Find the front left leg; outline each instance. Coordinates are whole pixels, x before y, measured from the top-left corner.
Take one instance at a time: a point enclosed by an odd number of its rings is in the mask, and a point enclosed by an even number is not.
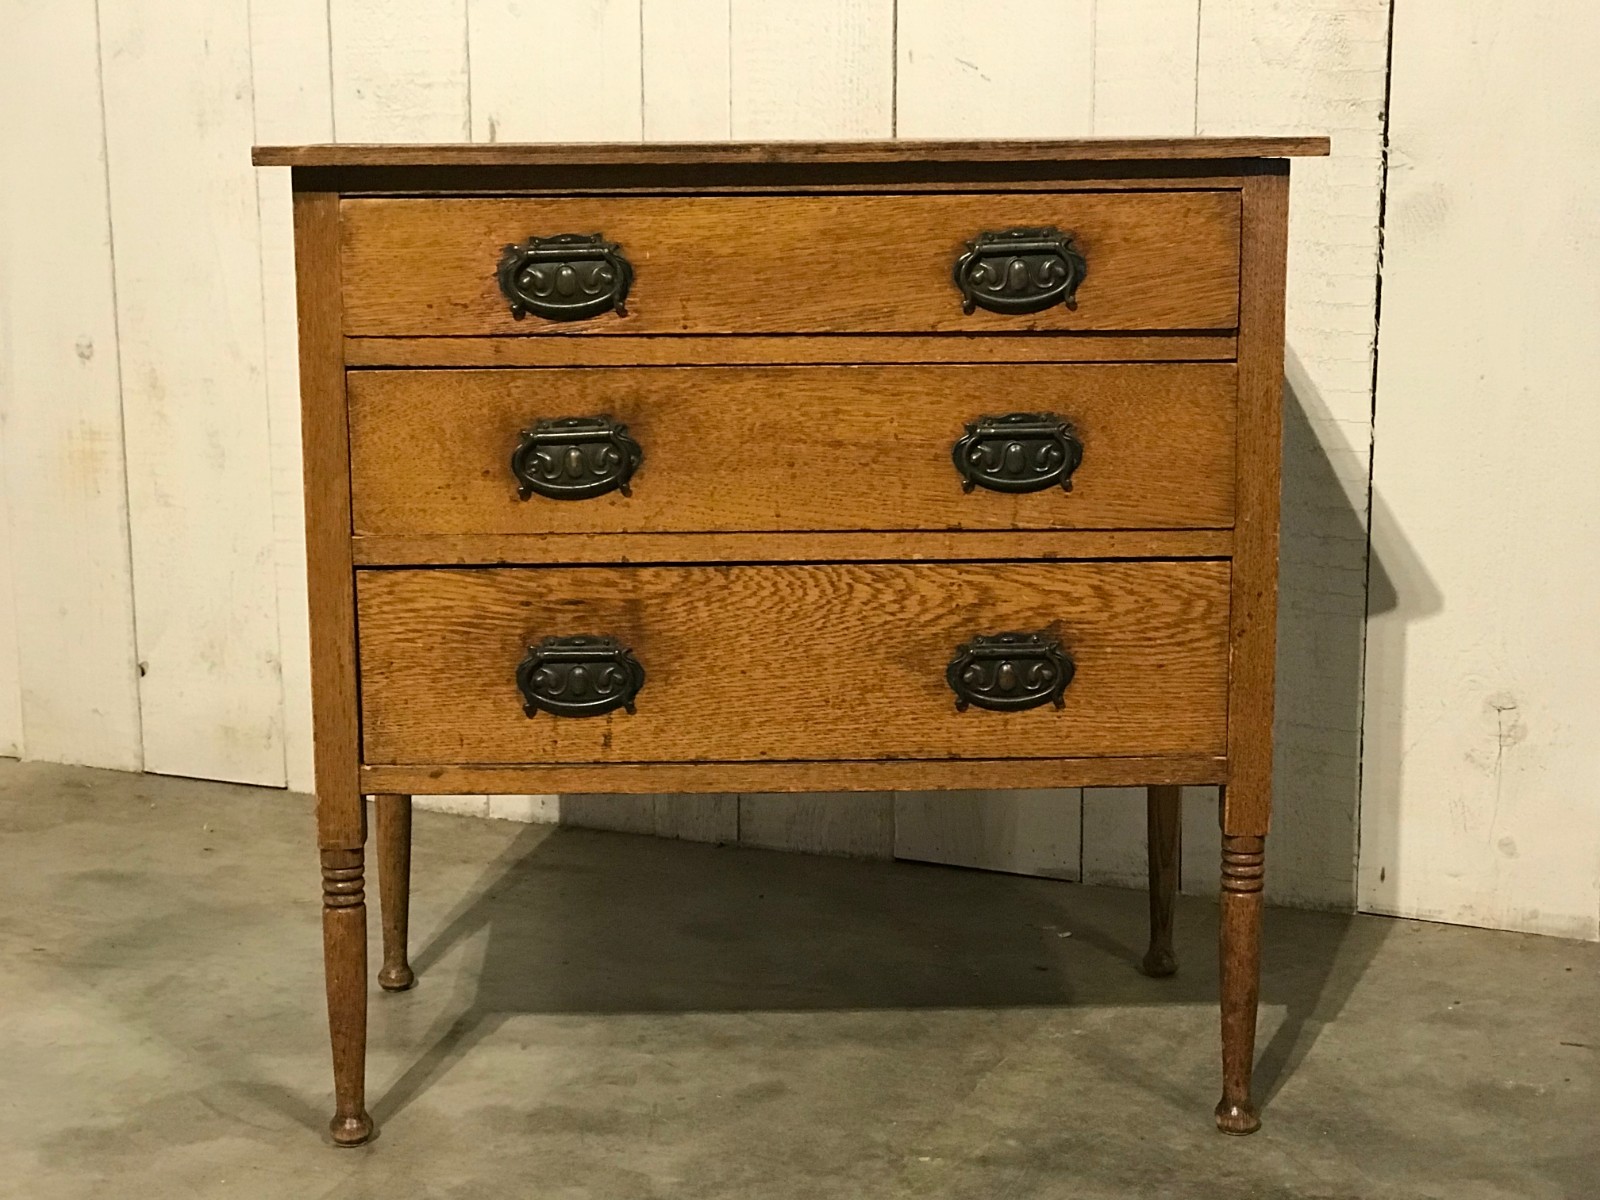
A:
[[[1259,994],[1261,917],[1263,904],[1264,836],[1224,834],[1222,845],[1220,955],[1223,1093],[1215,1112],[1218,1129],[1225,1134],[1242,1135],[1255,1132],[1261,1126],[1251,1092]]]
[[[372,1137],[374,1125],[363,1104],[367,1022],[367,960],[363,849],[359,847],[321,849],[321,868],[323,887],[323,925],[327,999],[337,1108],[329,1126],[335,1143],[341,1146],[360,1146]]]

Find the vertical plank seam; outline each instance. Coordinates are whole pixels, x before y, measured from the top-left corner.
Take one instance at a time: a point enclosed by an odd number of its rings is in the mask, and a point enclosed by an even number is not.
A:
[[[471,45],[471,22],[472,0],[463,0],[463,21],[465,92],[465,117],[464,140],[469,143],[475,142],[473,103],[473,79]],[[495,137],[491,135],[490,142],[496,141]]]
[[[1370,390],[1368,465],[1364,513],[1366,530],[1365,567],[1363,578],[1364,605],[1367,622],[1371,622],[1371,581],[1373,556],[1372,517],[1375,488],[1376,428],[1388,182],[1389,178],[1391,110],[1394,50],[1395,0],[1389,0],[1386,40],[1385,83],[1381,116],[1376,260]],[[1366,720],[1363,711],[1357,725],[1355,809],[1354,816],[1354,863],[1357,892],[1356,909],[1360,910],[1360,865],[1362,854],[1362,814],[1365,773]],[[1371,638],[1363,638],[1360,674],[1356,691],[1364,710],[1366,697],[1365,692],[1371,648]]]
[[[1098,0],[1089,0],[1089,35],[1090,39],[1089,56],[1090,65],[1088,129],[1091,135],[1096,131],[1098,79]]]
[[[1192,116],[1191,123],[1191,134],[1195,136],[1199,135],[1199,110],[1201,79],[1201,39],[1203,24],[1203,9],[1205,0],[1196,0],[1194,60]]]
[[[100,0],[95,0],[94,11],[96,81],[101,125],[101,145],[113,339],[116,343],[117,436],[122,455],[124,520],[123,539],[130,591],[129,616],[135,675],[135,712],[136,759],[142,772],[144,767],[143,682],[145,668],[140,655],[141,647],[138,626],[138,590],[135,583],[132,544],[132,500],[127,445],[123,358],[120,323],[121,310],[118,293],[115,223],[110,178],[109,130],[104,81],[104,51]],[[24,734],[26,730],[26,713],[24,709]]]
[[[899,22],[899,0],[892,0],[891,13],[891,139],[898,139],[898,44]]]
[[[336,113],[337,93],[334,64],[333,25],[331,11],[334,0],[325,0],[324,11],[326,42],[328,48],[327,77],[329,93],[329,134],[334,142],[338,141],[337,111]]]
[[[279,588],[284,567],[278,543],[279,527],[276,488],[272,486],[273,408],[271,386],[265,366],[268,356],[268,297],[266,248],[263,230],[261,185],[258,167],[254,173],[255,212],[257,220],[255,237],[258,261],[258,288],[260,303],[260,342],[263,386],[261,392],[267,434],[269,497],[272,507],[271,535],[273,570],[275,589],[273,600],[273,625],[277,663],[276,669],[277,717],[280,731],[279,750],[285,790],[289,782],[287,699],[284,682],[283,660],[284,642],[284,615]],[[253,9],[258,0],[245,0],[247,62],[250,82],[251,128],[256,141],[260,141],[259,114],[257,102]]]
[[[646,44],[645,31],[645,7],[648,0],[638,0],[637,15],[639,46],[639,69],[638,73],[640,130],[639,139],[641,143],[648,141],[645,72]]]

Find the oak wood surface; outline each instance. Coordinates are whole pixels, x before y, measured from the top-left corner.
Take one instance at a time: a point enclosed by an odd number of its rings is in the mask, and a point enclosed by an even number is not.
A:
[[[1217,753],[1225,741],[1227,564],[1189,560],[1177,563],[833,564],[800,566],[363,570],[358,577],[365,762],[519,763],[813,759],[1052,757]],[[636,711],[577,720],[523,716],[513,674],[527,647],[545,636],[614,635],[633,650],[648,676]],[[959,645],[977,633],[1049,630],[1068,648],[1078,667],[1063,709],[1044,707],[1021,712],[957,711],[943,673]]]
[[[669,333],[993,333],[1044,330],[1232,329],[1238,320],[1239,204],[1237,191],[1031,194],[499,199],[356,199],[343,201],[342,241],[346,331],[353,335],[500,334],[563,336]],[[598,231],[619,244],[636,272],[624,317],[612,312],[574,323],[514,318],[496,283],[495,266],[506,244],[571,231]],[[1045,224],[1072,231],[1089,267],[1074,311],[1060,305],[1032,314],[964,313],[950,273],[967,240],[984,231]]]
[[[1001,337],[982,335],[965,336],[781,335],[743,337],[678,335],[551,338],[446,336],[405,338],[370,336],[346,338],[345,364],[355,367],[528,367],[835,364],[954,362],[1017,362],[1230,361],[1236,356],[1236,338],[1230,333],[1123,333]]]
[[[352,554],[356,565],[487,565],[664,564],[736,562],[1004,559],[1065,560],[1128,558],[1225,558],[1231,553],[1232,531],[1218,530],[1014,531],[913,531],[887,535],[867,532],[747,533],[396,535],[368,535],[353,539]]]
[[[1153,757],[860,761],[856,762],[786,761],[751,763],[546,764],[495,765],[455,764],[375,765],[361,769],[368,790],[412,790],[443,794],[540,794],[561,793],[650,794],[661,788],[674,791],[720,793],[828,793],[1028,788],[1119,787],[1152,783],[1204,785],[1225,782],[1226,762],[1221,756]]]
[[[731,162],[816,164],[831,163],[938,161],[942,162],[1087,161],[1104,162],[1186,159],[1217,159],[1324,156],[1330,151],[1327,137],[1222,137],[1218,138],[1093,138],[1050,140],[948,140],[728,142],[688,143],[503,143],[262,145],[254,148],[252,161],[259,166],[333,166],[617,164],[634,165]]]
[[[1233,777],[1222,810],[1223,833],[1265,835],[1269,829],[1271,807],[1282,426],[1284,395],[1284,313],[1288,226],[1288,177],[1286,171],[1254,178],[1244,190],[1243,292],[1240,335],[1239,419],[1236,443],[1237,511],[1230,638],[1231,654],[1228,749]]]
[[[1233,523],[1234,368],[1227,364],[1060,366],[1004,365],[389,372],[352,372],[348,383],[354,528],[357,534],[465,534],[952,529],[1219,528]],[[645,453],[629,489],[579,501],[519,498],[509,459],[519,433],[543,418],[602,414],[623,422]],[[1071,420],[1085,451],[1069,492],[1057,487],[1022,495],[963,489],[950,452],[968,424],[987,412],[1050,411]]]
[[[294,208],[299,334],[313,732],[319,841],[322,847],[362,847],[366,833],[366,810],[356,783],[359,736],[351,550],[350,546],[349,453],[345,403],[338,247],[339,198],[325,193],[296,193]]]

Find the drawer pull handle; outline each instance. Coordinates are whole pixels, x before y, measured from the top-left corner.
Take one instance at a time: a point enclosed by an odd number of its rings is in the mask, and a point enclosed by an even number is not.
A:
[[[529,238],[524,243],[505,246],[497,270],[498,287],[509,302],[512,315],[519,320],[529,313],[550,321],[573,321],[593,317],[613,309],[621,316],[627,316],[625,303],[634,273],[618,244],[607,241],[601,233],[587,235],[573,234]]]
[[[976,486],[1003,493],[1024,493],[1044,490],[1058,484],[1066,491],[1072,491],[1071,476],[1083,461],[1084,447],[1071,423],[1052,413],[1014,413],[994,416],[985,415],[966,425],[966,432],[952,447],[952,460],[963,481],[963,490],[970,493]]]
[[[591,417],[574,417],[539,420],[531,430],[523,430],[511,458],[511,468],[518,485],[519,496],[525,501],[535,494],[558,500],[583,500],[618,490],[625,496],[631,496],[630,480],[642,461],[643,449],[628,433],[627,426],[603,414]]]
[[[947,682],[956,695],[956,711],[964,711],[971,705],[997,711],[1020,711],[1051,703],[1058,709],[1064,707],[1063,694],[1075,675],[1075,665],[1058,640],[1045,633],[1009,632],[991,635],[979,635],[959,646],[946,671]]]
[[[1076,310],[1075,294],[1087,272],[1086,260],[1073,244],[1073,233],[1063,233],[1053,226],[986,232],[966,243],[967,250],[954,264],[953,279],[962,296],[963,312],[971,314],[976,306],[1001,314],[1025,314],[1037,312],[1059,303]]]
[[[634,700],[646,680],[644,670],[631,651],[614,638],[604,636],[549,637],[530,647],[516,671],[516,682],[524,701],[524,713],[531,719],[541,710],[563,717],[585,717],[601,715],[622,707],[630,714],[635,711]]]

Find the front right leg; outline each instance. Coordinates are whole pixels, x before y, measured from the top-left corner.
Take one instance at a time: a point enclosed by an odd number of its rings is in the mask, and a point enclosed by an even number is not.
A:
[[[366,987],[367,953],[363,848],[325,848],[320,851],[323,888],[323,925],[327,997],[335,1086],[336,1110],[330,1125],[333,1141],[340,1146],[359,1146],[373,1137],[374,1125],[364,1106],[367,1009]]]

